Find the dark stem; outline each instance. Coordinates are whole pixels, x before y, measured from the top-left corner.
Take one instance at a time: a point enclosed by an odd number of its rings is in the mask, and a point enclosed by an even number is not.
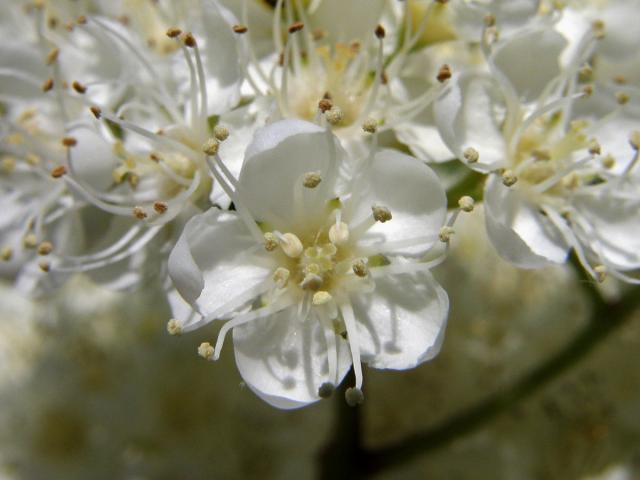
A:
[[[453,440],[478,429],[519,402],[539,390],[581,360],[618,328],[623,325],[640,303],[640,292],[634,287],[618,300],[610,303],[605,302],[591,281],[582,283],[593,303],[593,308],[589,323],[561,350],[530,370],[512,384],[501,389],[480,402],[449,418],[429,430],[412,434],[404,439],[380,448],[361,450],[359,462],[364,465],[368,474],[377,474],[426,453],[446,446]]]

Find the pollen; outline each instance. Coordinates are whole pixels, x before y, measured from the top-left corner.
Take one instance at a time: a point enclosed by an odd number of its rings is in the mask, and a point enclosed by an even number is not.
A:
[[[67,170],[65,166],[63,165],[58,165],[51,170],[50,173],[53,178],[59,178],[66,174]]]
[[[476,149],[472,147],[469,147],[464,150],[463,155],[463,156],[468,163],[477,163],[479,160],[479,153]]]
[[[210,156],[214,156],[218,153],[220,144],[219,141],[214,138],[210,138],[204,143],[202,147],[202,151],[207,155]]]
[[[471,212],[474,210],[475,202],[473,198],[469,196],[463,196],[458,200],[458,204],[460,209],[465,212]]]
[[[339,124],[344,118],[344,113],[340,107],[335,105],[325,112],[325,117],[330,124],[335,126]]]
[[[229,136],[230,133],[226,126],[220,125],[216,125],[213,130],[214,137],[219,141],[222,142],[226,140]]]
[[[49,255],[53,250],[53,245],[51,242],[45,241],[38,246],[37,253],[40,255],[44,255],[42,256]]]
[[[303,179],[303,186],[307,188],[313,189],[317,187],[321,183],[322,179],[320,172],[309,172],[304,174]]]
[[[518,180],[517,176],[515,174],[512,170],[506,169],[502,174],[502,182],[505,186],[510,187],[516,184]]]
[[[13,256],[13,250],[11,247],[5,246],[0,249],[0,258],[4,261],[10,261]]]
[[[366,132],[371,134],[376,133],[378,126],[378,122],[376,119],[372,118],[367,118],[369,119],[366,119],[362,126],[362,129]]]
[[[213,358],[214,353],[214,349],[212,345],[208,342],[204,342],[199,345],[198,350],[197,348],[198,355],[207,360],[212,360]]]
[[[448,243],[449,242],[451,237],[455,232],[455,230],[450,226],[444,226],[440,229],[439,233],[439,237],[440,241],[444,243]]]
[[[367,276],[368,274],[368,269],[366,263],[361,259],[357,259],[359,260],[354,261],[352,265],[352,269],[355,275],[362,278]]]
[[[387,207],[381,206],[373,206],[372,209],[373,217],[377,222],[384,223],[392,219],[392,215],[390,211]]]
[[[174,336],[181,335],[183,330],[181,325],[178,321],[174,319],[170,319],[167,323],[166,329],[169,334]]]
[[[330,293],[326,291],[318,291],[313,295],[312,302],[313,306],[318,306],[323,305],[331,301],[332,297]]]
[[[268,232],[264,234],[264,245],[266,250],[268,251],[272,251],[276,250],[279,244],[277,238],[274,233]]]
[[[145,210],[141,207],[137,206],[132,209],[133,216],[137,219],[140,220],[147,218],[147,214]]]

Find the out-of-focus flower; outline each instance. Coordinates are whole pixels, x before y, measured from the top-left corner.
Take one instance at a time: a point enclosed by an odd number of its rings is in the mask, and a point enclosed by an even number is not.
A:
[[[250,388],[272,405],[282,408],[300,407],[329,394],[353,363],[355,371],[355,386],[347,391],[347,402],[358,403],[362,400],[362,360],[377,368],[407,369],[433,357],[440,349],[449,300],[427,270],[438,261],[422,262],[409,257],[421,257],[438,241],[438,233],[445,220],[445,196],[439,181],[430,169],[411,157],[389,150],[371,151],[369,156],[358,160],[349,157],[330,131],[300,120],[283,120],[258,131],[248,150],[239,180],[234,179],[216,154],[208,158],[219,183],[226,184],[238,211],[225,213],[214,208],[189,220],[169,259],[169,273],[181,296],[201,314],[198,321],[190,323],[172,321],[168,327],[175,333],[192,330],[216,319],[231,319],[222,326],[215,347],[203,343],[198,352],[207,359],[218,359],[226,334],[233,329],[236,363]]]

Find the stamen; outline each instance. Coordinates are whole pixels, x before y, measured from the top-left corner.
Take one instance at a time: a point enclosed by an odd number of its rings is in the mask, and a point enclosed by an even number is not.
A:
[[[464,150],[463,155],[463,156],[467,162],[471,164],[476,163],[479,161],[479,155],[478,151],[474,148],[473,147],[469,147]]]
[[[390,211],[387,207],[381,206],[372,206],[373,217],[377,222],[384,223],[392,219],[392,215]]]
[[[225,126],[221,125],[216,125],[214,128],[213,132],[214,136],[218,141],[222,142],[226,140],[229,136],[230,132],[229,131]]]
[[[170,319],[167,324],[167,331],[170,335],[177,336],[181,335],[183,330],[181,324],[175,319]]]
[[[335,388],[334,384],[327,382],[325,382],[319,387],[318,392],[318,396],[323,399],[326,399],[330,398],[335,390]]]
[[[215,351],[212,345],[208,342],[204,342],[199,345],[199,346],[197,350],[199,356],[209,361],[214,360],[214,355]]]
[[[51,242],[46,241],[41,243],[38,247],[37,251],[39,255],[41,255],[45,256],[50,254],[53,250],[53,246]]]
[[[220,145],[218,140],[214,138],[210,138],[203,144],[202,149],[204,153],[210,156],[215,156],[218,152],[219,148],[219,144]]]
[[[345,390],[345,398],[346,402],[349,406],[354,407],[363,403],[364,401],[364,397],[363,393],[360,388],[352,387]]]
[[[277,237],[273,233],[269,232],[268,232],[264,234],[264,245],[266,250],[268,251],[272,251],[276,250],[279,245]]]
[[[299,238],[295,234],[291,233],[287,233],[279,235],[276,233],[278,239],[281,247],[284,253],[291,258],[295,258],[299,257],[302,253],[304,248]]]
[[[464,196],[460,198],[458,202],[459,208],[463,211],[468,213],[473,211],[475,203],[473,198],[469,196]]]
[[[365,132],[373,134],[376,133],[379,123],[376,119],[371,118],[367,118],[362,125],[362,128]]]
[[[518,180],[518,179],[515,173],[511,170],[507,169],[501,174],[502,180],[502,182],[505,186],[510,187],[516,184]]]
[[[32,233],[25,235],[23,239],[23,246],[26,248],[31,249],[36,247],[37,243],[37,236]]]
[[[362,278],[367,276],[369,272],[366,263],[361,259],[357,259],[359,260],[354,261],[352,265],[352,269],[355,275]]]
[[[137,206],[132,209],[133,216],[139,220],[143,220],[147,218],[147,214],[145,210],[141,207]]]
[[[439,233],[439,237],[440,241],[444,243],[448,243],[449,242],[451,237],[455,232],[454,228],[450,226],[446,225],[440,229]]]

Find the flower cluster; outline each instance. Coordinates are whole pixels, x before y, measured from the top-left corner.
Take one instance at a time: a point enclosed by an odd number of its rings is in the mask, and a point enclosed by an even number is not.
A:
[[[550,2],[543,0],[350,0],[278,0],[86,1],[2,0],[0,90],[0,274],[27,294],[50,295],[77,272],[112,289],[134,289],[151,282],[161,286],[174,312],[166,330],[179,335],[215,322],[221,324],[216,341],[199,345],[198,354],[209,360],[218,360],[227,334],[232,335],[236,362],[244,381],[260,397],[278,408],[295,408],[329,396],[352,367],[356,382],[345,391],[350,405],[363,402],[363,363],[382,369],[409,369],[435,356],[442,343],[450,300],[429,271],[445,260],[457,218],[483,203],[487,236],[500,256],[522,269],[566,263],[571,250],[594,281],[640,282],[635,273],[640,267],[640,192],[637,165],[640,154],[640,31],[633,18],[640,5],[636,0]]]

